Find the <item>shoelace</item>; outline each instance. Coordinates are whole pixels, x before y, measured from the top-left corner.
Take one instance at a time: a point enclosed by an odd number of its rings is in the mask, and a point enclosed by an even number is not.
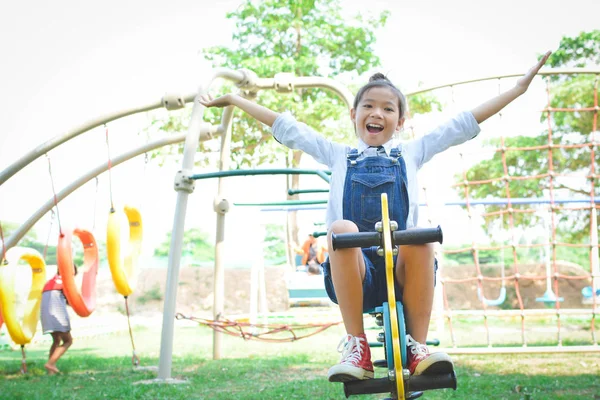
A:
[[[410,347],[410,350],[412,354],[420,358],[424,357],[428,354],[428,350],[427,346],[420,343],[413,339],[411,335],[407,333],[406,338],[407,342],[407,346]]]
[[[361,341],[365,341],[365,339],[360,337],[353,336],[349,334],[343,337],[338,345],[337,349],[342,355],[341,359],[341,363],[345,364],[349,364],[358,363],[362,358],[362,354],[363,350],[362,348]],[[355,347],[357,351],[353,351]]]

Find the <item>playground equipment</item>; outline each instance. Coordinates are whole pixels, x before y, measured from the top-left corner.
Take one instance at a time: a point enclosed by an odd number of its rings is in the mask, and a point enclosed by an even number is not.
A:
[[[45,268],[45,263],[41,255],[36,250],[22,247],[14,247],[6,251],[6,264],[0,266],[0,306],[5,324],[12,339],[17,344],[23,346],[29,343],[32,339],[36,331],[39,320],[42,291],[44,285],[46,281]],[[30,266],[32,274],[32,280],[31,285],[21,320],[17,314],[16,305],[17,300],[15,290],[17,269],[20,268],[17,264],[20,260],[26,261]]]
[[[134,207],[125,206],[124,211],[129,224],[129,247],[124,254],[121,251],[121,240],[120,223],[119,218],[121,215],[112,208],[109,215],[107,233],[107,256],[114,284],[117,291],[122,295],[127,297],[133,293],[135,287],[136,281],[135,269],[139,255],[141,251],[142,235],[142,220],[140,212]]]
[[[230,128],[233,109],[228,108],[223,111],[220,125],[212,125],[203,121],[203,107],[195,101],[187,134],[168,135],[112,158],[111,165],[116,166],[132,158],[157,148],[185,141],[184,155],[181,169],[176,174],[174,187],[177,192],[177,203],[175,208],[161,339],[160,361],[158,378],[162,381],[170,380],[173,343],[173,329],[183,229],[188,196],[195,189],[191,174],[199,141],[208,140],[221,134],[221,148],[219,169],[224,172],[229,169]],[[230,80],[238,86],[242,94],[251,98],[260,90],[271,89],[281,92],[289,92],[299,88],[320,87],[330,89],[339,95],[348,106],[352,103],[353,96],[345,87],[330,79],[310,77],[295,77],[285,74],[266,79],[257,77],[253,71],[218,69],[199,90],[184,96],[168,94],[158,101],[100,117],[43,143],[0,172],[0,186],[29,163],[67,141],[98,126],[134,113],[143,112],[163,106],[168,110],[175,110],[194,100],[196,96],[206,94],[209,87],[217,79],[222,78]],[[468,310],[463,313],[470,318],[474,315],[481,315],[488,331],[487,318],[495,316],[521,319],[524,333],[525,320],[528,315],[549,315],[557,317],[558,346],[547,346],[543,349],[528,345],[523,332],[523,343],[509,348],[493,348],[490,342],[487,347],[472,349],[461,348],[461,344],[454,340],[452,320],[461,317],[463,312],[454,310],[449,306],[441,307],[434,311],[437,317],[447,319],[453,346],[448,352],[521,352],[544,351],[550,352],[573,351],[599,351],[595,331],[599,304],[593,296],[592,307],[576,310],[561,309],[555,303],[555,309],[531,310],[519,299],[518,310],[488,310],[482,301],[482,310]],[[4,242],[2,250],[15,246],[40,218],[59,202],[85,183],[108,169],[108,165],[104,162],[63,188],[47,201]],[[223,314],[223,285],[222,265],[225,217],[230,205],[220,184],[213,206],[217,215],[217,233],[215,269],[215,287],[214,316]],[[560,337],[560,316],[569,314],[590,316],[592,341],[590,346],[563,346]],[[597,227],[591,229],[589,245],[592,262],[591,273],[576,278],[590,282],[593,294],[600,286],[599,282]],[[416,94],[448,89],[475,82],[500,80],[522,76],[518,73],[472,80],[427,88],[407,94],[408,98]],[[600,69],[541,70],[539,76],[550,76],[578,74],[599,75]],[[516,292],[519,297],[519,281],[541,278],[524,276],[513,261],[514,272],[505,274],[504,281],[514,283]],[[511,218],[509,229],[514,232],[512,216],[520,210],[514,206],[518,199],[512,198],[509,192],[505,197],[511,200],[501,212]],[[580,209],[594,213],[591,219],[595,224],[598,201],[592,193]],[[543,151],[546,147],[533,149],[513,148],[504,146],[495,150],[502,155],[502,164],[506,162],[505,154],[515,151]],[[486,183],[502,181],[507,184],[525,177],[512,177],[505,167],[504,176],[490,178]],[[476,203],[468,195],[469,186],[484,183],[466,180],[458,186],[465,186],[467,207]],[[580,109],[561,110],[561,112],[590,112],[598,115],[598,103],[595,99],[593,106]],[[444,294],[444,287],[457,282],[444,276],[441,268],[439,275],[441,279],[439,287]],[[213,344],[213,358],[220,358],[219,334],[215,334]],[[575,278],[561,275],[555,268],[551,275],[555,289],[559,280]],[[558,209],[560,203],[551,188],[548,200],[553,210]],[[592,153],[597,150],[598,140],[592,137],[588,142],[577,146],[588,147]],[[555,143],[547,146],[550,158],[552,150],[576,146]],[[549,117],[549,138],[552,138],[550,115],[558,110],[548,107],[544,110]],[[512,249],[514,254],[522,246],[514,240],[506,248]],[[573,245],[556,241],[553,228],[552,247]],[[590,177],[597,186],[598,172],[591,172]],[[475,274],[468,282],[477,282],[479,277]],[[555,171],[548,171],[554,178],[561,175]],[[593,130],[598,131],[595,121]],[[555,255],[551,263],[555,266]],[[532,180],[540,177],[526,177]],[[482,282],[491,278],[483,277]]]
[[[504,303],[506,299],[506,292],[505,271],[504,254],[505,253],[501,252],[501,263],[500,267],[501,269],[501,274],[502,284],[499,295],[496,299],[488,299],[484,296],[482,288],[478,285],[477,292],[479,300],[483,302],[488,306],[498,306]]]
[[[582,298],[583,296],[582,303],[585,304],[593,304],[595,300],[595,302],[600,303],[600,289],[596,290],[594,294],[593,290],[591,286],[587,286],[582,289]],[[0,320],[0,327],[1,325],[1,318]]]
[[[326,292],[324,281],[322,275],[309,273],[306,266],[302,265],[303,254],[295,254],[294,259],[293,269],[285,271],[285,279],[288,292],[288,297],[290,306],[328,306],[332,304]],[[233,203],[237,206],[261,206],[260,212],[266,212],[281,211],[286,212],[311,209],[316,205],[326,203],[326,201],[318,200],[308,200],[304,201],[299,205],[297,200],[291,200],[284,202],[256,203]],[[290,189],[287,194],[310,193],[324,193],[329,189],[315,190],[294,190]],[[314,238],[327,234],[320,232],[319,234],[313,233]],[[294,173],[297,169],[290,169],[289,172]],[[284,207],[273,207],[273,203]],[[318,175],[318,170],[314,172]]]
[[[569,75],[575,72],[571,70],[542,72],[546,77],[547,104],[542,112],[546,120],[547,141],[538,146],[526,147],[515,147],[507,145],[504,134],[508,137],[512,134],[505,126],[499,126],[499,145],[488,150],[502,167],[499,173],[492,173],[481,180],[469,180],[465,170],[463,174],[464,179],[452,186],[463,190],[467,212],[471,215],[473,200],[470,193],[482,185],[490,185],[495,190],[504,189],[505,196],[493,211],[482,213],[481,217],[502,218],[502,223],[507,225],[511,234],[510,245],[484,246],[488,250],[501,250],[510,249],[512,253],[512,274],[501,278],[503,282],[512,283],[517,305],[514,310],[489,310],[486,302],[481,299],[481,310],[452,310],[448,300],[448,284],[462,284],[475,281],[480,288],[483,281],[492,281],[498,278],[482,277],[475,256],[476,276],[471,278],[450,278],[439,272],[443,295],[444,311],[437,314],[446,318],[452,341],[452,348],[448,349],[448,353],[554,352],[599,351],[596,329],[599,302],[590,301],[591,307],[566,309],[561,307],[561,299],[559,291],[559,281],[569,280],[571,284],[581,281],[591,281],[591,288],[599,288],[600,274],[598,248],[597,208],[598,210],[597,184],[599,177],[596,170],[598,139],[598,79],[591,80],[589,104],[594,106],[578,106],[556,108],[552,101],[552,80],[547,76],[562,73]],[[577,173],[558,170],[554,159],[558,153],[567,159],[571,157],[566,151],[575,151],[582,160],[589,157],[589,170],[583,170],[589,190],[582,186],[590,195],[586,198],[570,197],[562,200],[557,196],[566,194],[561,185],[569,179],[578,179]],[[487,337],[487,348],[453,350],[461,346],[454,335],[453,322],[455,318],[470,318],[475,315],[482,317]],[[518,239],[519,231],[515,224],[519,216],[537,212],[534,208],[522,206],[528,204],[548,204],[544,220],[547,242],[538,244],[520,243]],[[569,113],[592,116],[590,132],[582,132],[583,140],[576,144],[566,143],[556,138],[555,113]],[[528,347],[526,324],[527,317],[540,315],[551,316],[556,322],[556,346]],[[490,328],[488,322],[490,317],[507,318],[520,317],[521,340],[518,346],[493,347],[490,337]],[[576,247],[589,248],[590,271],[575,275],[559,273],[557,251],[559,247]],[[589,317],[591,341],[587,346],[563,346],[562,327],[563,316],[573,315]],[[576,217],[569,215],[573,220],[589,219],[589,243],[586,239],[581,243],[561,243],[557,231],[562,212],[571,213],[579,211]],[[524,274],[520,265],[518,251],[535,247],[545,247],[545,274]],[[546,280],[546,293],[537,299],[549,307],[542,310],[528,309],[521,288],[536,280]],[[545,198],[517,199],[512,197],[511,191],[515,183],[532,180],[538,184]],[[515,152],[520,152],[518,160],[527,158],[527,152],[534,152],[540,164],[546,166],[536,175],[526,175],[522,172],[517,172],[514,167]],[[475,255],[477,249],[485,248],[475,243],[471,247],[451,252],[456,253],[469,251]],[[457,84],[449,84],[434,89],[447,88],[454,94],[453,88]],[[474,157],[480,160],[482,149],[473,150]],[[495,120],[504,121],[501,112]],[[598,77],[600,71],[590,72]],[[547,160],[538,159],[545,155]],[[575,202],[584,204],[574,206]]]
[[[87,317],[94,311],[96,304],[96,278],[98,270],[98,266],[99,256],[95,238],[91,232],[77,228],[71,231],[67,229],[62,231],[59,237],[57,249],[57,261],[58,267],[63,283],[63,291],[69,304],[77,314],[82,317]],[[77,288],[74,275],[74,264],[72,258],[72,236],[77,237],[82,242],[84,250],[84,264],[80,271],[83,275],[81,290]]]
[[[536,301],[545,303],[550,306],[555,303],[564,301],[564,298],[557,296],[554,292],[552,288],[551,267],[551,251],[550,247],[551,237],[551,213],[548,211],[544,213],[544,227],[548,234],[548,241],[546,246],[544,246],[544,256],[546,276],[546,290],[543,296],[536,298]]]
[[[286,284],[288,291],[290,306],[302,306],[325,305],[330,305],[331,302],[326,292],[322,275],[314,275],[310,274],[305,271],[289,271],[286,275]]]
[[[362,394],[390,392],[392,399],[414,399],[421,396],[423,390],[446,388],[456,389],[456,376],[453,372],[430,375],[411,376],[408,370],[406,332],[402,302],[396,300],[394,281],[394,268],[393,255],[397,253],[396,245],[410,245],[437,242],[441,243],[443,238],[441,228],[414,229],[401,231],[397,231],[398,225],[395,221],[390,221],[388,213],[388,202],[387,195],[383,192],[381,199],[382,221],[376,224],[376,232],[364,232],[341,234],[332,234],[332,244],[334,250],[340,248],[379,246],[378,253],[385,257],[386,275],[388,302],[377,308],[374,312],[378,326],[382,326],[385,351],[385,360],[373,363],[377,366],[387,367],[388,371],[386,378],[344,382],[344,389],[346,396]]]

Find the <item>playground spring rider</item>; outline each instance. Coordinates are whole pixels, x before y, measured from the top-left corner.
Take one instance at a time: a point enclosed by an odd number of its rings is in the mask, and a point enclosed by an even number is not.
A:
[[[377,324],[383,327],[383,332],[379,334],[379,338],[383,338],[385,353],[385,360],[375,361],[374,366],[388,368],[388,377],[383,378],[344,382],[344,390],[346,397],[352,395],[390,392],[391,399],[414,399],[421,396],[423,390],[449,388],[456,389],[456,377],[454,372],[438,375],[428,375],[410,376],[407,365],[406,342],[406,330],[402,303],[395,298],[393,254],[397,252],[396,245],[407,245],[437,242],[442,243],[442,232],[440,227],[432,228],[397,231],[397,222],[389,220],[387,195],[383,193],[381,197],[382,221],[376,224],[376,232],[365,232],[338,234],[332,234],[332,241],[333,249],[359,247],[379,246],[378,254],[385,256],[388,302],[377,308],[371,314],[375,316]]]

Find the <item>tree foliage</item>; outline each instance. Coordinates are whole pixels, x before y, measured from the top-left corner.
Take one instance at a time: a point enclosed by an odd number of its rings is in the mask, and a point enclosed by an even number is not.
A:
[[[214,245],[209,240],[208,234],[196,228],[191,229],[187,230],[183,233],[182,257],[192,257],[196,262],[209,261],[214,261]],[[168,232],[165,239],[154,251],[154,256],[161,257],[167,257],[169,254],[171,239],[171,232]]]
[[[593,160],[590,146],[575,147],[592,141],[594,112],[580,110],[594,106],[594,84],[595,76],[580,74],[555,76],[550,81],[550,108],[560,108],[577,109],[577,111],[553,111],[550,115],[551,136],[547,129],[532,136],[520,136],[504,138],[504,142],[499,138],[490,139],[485,144],[495,148],[519,148],[540,146],[537,150],[505,151],[507,170],[505,172],[502,162],[503,151],[497,151],[491,159],[484,160],[468,170],[467,179],[471,181],[501,178],[507,175],[511,177],[523,177],[549,174],[549,151],[551,151],[553,169],[556,173],[568,175],[570,177],[555,177],[551,180],[548,176],[533,180],[510,180],[507,193],[505,181],[501,180],[489,184],[469,187],[469,196],[476,198],[492,198],[515,197],[530,198],[534,197],[549,198],[550,184],[554,189],[554,196],[563,198],[589,196],[591,192],[597,197],[600,193],[599,186],[588,179],[590,171],[600,171],[600,152],[595,150]],[[600,31],[596,30],[591,32],[582,32],[578,37],[563,37],[559,47],[550,57],[548,64],[553,67],[597,67],[600,60]],[[589,214],[578,211],[557,211],[558,220],[557,233],[559,240],[581,242],[589,238]],[[515,213],[515,225],[525,227],[538,223],[538,217],[532,214]],[[502,219],[496,216],[487,217],[487,230],[492,231],[508,224],[507,218]],[[550,136],[552,145],[576,145],[569,148],[548,148]],[[503,206],[490,206],[488,212],[499,210]],[[541,120],[547,122],[548,113],[542,113]],[[464,197],[464,188],[458,187],[457,192]],[[457,176],[457,180],[463,180],[463,176]],[[529,204],[520,208],[530,208]]]
[[[266,224],[265,229],[264,248],[263,252],[265,260],[271,260],[273,261],[280,260],[286,256],[285,239],[285,231],[284,226],[277,224]]]
[[[374,54],[375,31],[386,23],[387,11],[376,17],[363,16],[347,19],[342,16],[339,0],[314,0],[310,1],[284,0],[247,1],[236,10],[227,14],[227,18],[233,21],[236,26],[230,47],[219,46],[207,49],[203,53],[215,66],[236,69],[244,68],[254,71],[260,77],[270,78],[281,72],[292,73],[296,76],[324,76],[333,78],[341,75],[353,77],[361,74],[380,64],[379,58]],[[328,91],[317,89],[301,89],[289,94],[279,94],[268,91],[260,92],[257,100],[260,104],[278,111],[290,110],[299,119],[331,139],[347,140],[352,131],[349,127],[348,111],[343,101],[336,95]],[[233,129],[233,160],[237,166],[253,166],[286,158],[287,149],[269,139],[271,132],[260,123],[243,114],[236,122]],[[293,167],[301,160],[298,153],[293,161],[289,160]]]
[[[317,76],[333,78],[339,81],[351,82],[381,64],[375,52],[376,32],[385,25],[389,12],[373,15],[364,13],[351,17],[344,16],[342,4],[339,0],[247,0],[225,17],[233,23],[234,29],[230,46],[220,46],[204,49],[203,54],[216,67],[251,70],[261,78],[272,78],[281,73],[290,73],[296,76]],[[296,89],[288,93],[278,93],[271,90],[260,91],[256,99],[259,104],[280,112],[289,111],[298,119],[333,141],[353,143],[355,139],[347,106],[343,100],[330,91],[319,89]],[[252,167],[263,164],[283,164],[287,167],[298,167],[303,153],[290,150],[271,139],[271,129],[237,110],[232,129],[231,156],[233,168]],[[179,132],[186,128],[190,110],[168,115],[164,124],[159,120],[151,126],[150,131],[172,131]],[[215,164],[218,141],[200,143],[200,151],[195,158],[198,165]],[[425,96],[416,96],[410,100],[416,110],[425,110],[431,107],[432,101]],[[221,110],[207,109],[204,117],[207,122],[219,124]],[[294,213],[289,218],[289,240],[298,241]],[[298,188],[300,178],[296,174],[288,180],[288,188]],[[220,92],[228,92],[236,89],[226,83]],[[176,153],[172,150],[158,152],[163,156]],[[179,123],[176,118],[184,118]]]

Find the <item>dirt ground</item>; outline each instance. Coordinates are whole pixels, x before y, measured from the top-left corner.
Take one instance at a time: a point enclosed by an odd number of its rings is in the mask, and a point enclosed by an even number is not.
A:
[[[183,267],[180,272],[176,311],[189,315],[209,317],[212,313],[213,297],[213,268]],[[134,315],[151,314],[162,311],[167,275],[166,269],[141,269],[136,292],[130,297],[130,312]],[[250,292],[250,269],[225,269],[225,315],[249,314]],[[270,312],[285,312],[289,308],[288,293],[284,277],[285,267],[265,267],[267,301]],[[449,305],[453,309],[482,309],[482,304],[477,295],[477,281],[462,283],[445,283]],[[576,280],[564,280],[559,281],[559,295],[564,298],[560,308],[589,308],[582,304],[581,288],[590,285],[590,279]],[[123,298],[115,292],[110,275],[106,271],[98,276],[98,304],[108,308],[113,307],[123,312]],[[546,279],[534,280],[520,279],[519,285],[525,308],[545,308],[544,303],[537,302],[536,298],[542,296],[546,290]],[[441,275],[447,278],[462,279],[476,276],[475,266],[470,265],[446,267]],[[513,280],[506,284],[506,301],[498,307],[488,308],[519,309]],[[545,276],[545,268],[543,264],[537,265],[519,265],[520,276]],[[489,299],[495,299],[499,296],[501,285],[500,281],[484,282],[484,295]],[[559,266],[559,273],[571,276],[586,274],[580,267],[562,262]],[[482,272],[484,276],[500,276],[500,266],[484,266]],[[507,266],[505,272],[506,277],[514,274],[514,266]]]

